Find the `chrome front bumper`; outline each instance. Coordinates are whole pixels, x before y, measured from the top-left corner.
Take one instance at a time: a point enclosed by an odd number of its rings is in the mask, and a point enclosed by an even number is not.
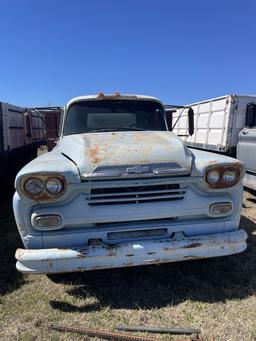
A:
[[[247,246],[246,242],[247,236],[246,232],[242,229],[231,232],[221,233],[213,235],[205,235],[190,237],[175,236],[171,239],[149,240],[145,240],[119,244],[117,245],[109,245],[103,244],[91,246],[79,247],[63,249],[58,248],[46,249],[18,249],[15,256],[17,260],[16,266],[18,270],[24,273],[46,274],[82,271],[144,265],[162,263],[223,256],[239,253],[245,250]]]

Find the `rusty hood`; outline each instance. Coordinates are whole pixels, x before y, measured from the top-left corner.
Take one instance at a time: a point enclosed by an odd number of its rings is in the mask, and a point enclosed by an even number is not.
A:
[[[188,173],[191,173],[192,161],[192,153],[187,149],[182,141],[174,134],[168,131],[151,131],[133,132],[108,132],[92,133],[69,135],[63,137],[60,141],[57,148],[61,153],[73,161],[78,167],[82,178],[86,178],[100,170],[102,172],[107,169],[115,169],[115,171],[123,166],[123,168],[135,169],[135,173],[143,173],[145,169],[149,172],[151,171],[148,165],[154,165],[158,168],[166,164],[170,169],[170,165],[177,167]]]

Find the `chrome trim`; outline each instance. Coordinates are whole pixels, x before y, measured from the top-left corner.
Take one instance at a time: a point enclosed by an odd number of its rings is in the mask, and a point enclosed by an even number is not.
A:
[[[175,176],[178,175],[191,175],[191,170],[180,166],[179,164],[174,162],[168,163],[157,163],[147,164],[123,165],[101,166],[94,167],[91,173],[87,174],[80,174],[83,180],[89,179],[108,178],[116,178],[149,177],[153,177],[165,175]]]

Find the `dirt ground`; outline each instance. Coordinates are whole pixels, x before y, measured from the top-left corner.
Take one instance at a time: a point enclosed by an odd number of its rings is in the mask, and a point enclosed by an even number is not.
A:
[[[14,252],[16,248],[22,245],[16,229],[11,207],[11,193],[4,201],[0,199],[0,270],[0,340],[83,340],[87,338],[75,334],[65,334],[48,330],[47,323],[61,323],[66,325],[114,330],[116,326],[121,324],[172,327],[193,327],[201,329],[203,338],[208,341],[212,335],[215,340],[256,340],[256,202],[256,197],[248,192],[244,192],[244,201],[241,225],[248,233],[248,248],[244,253],[229,257],[152,266],[82,273],[78,274],[66,275],[54,281],[43,275],[22,275],[15,270]],[[164,340],[175,340],[178,338],[165,335],[153,335]]]

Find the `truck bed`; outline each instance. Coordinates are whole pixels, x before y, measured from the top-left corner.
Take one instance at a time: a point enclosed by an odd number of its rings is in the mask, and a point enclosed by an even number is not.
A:
[[[195,115],[195,132],[193,136],[183,136],[188,135],[187,110],[179,109],[173,113],[173,125],[182,112],[181,118],[173,130],[178,135],[184,135],[180,137],[185,141],[188,146],[199,148],[211,151],[217,151],[223,153],[234,154],[238,140],[238,134],[245,125],[246,107],[248,103],[256,101],[256,96],[236,95],[228,95],[190,104],[189,105],[193,108]]]

